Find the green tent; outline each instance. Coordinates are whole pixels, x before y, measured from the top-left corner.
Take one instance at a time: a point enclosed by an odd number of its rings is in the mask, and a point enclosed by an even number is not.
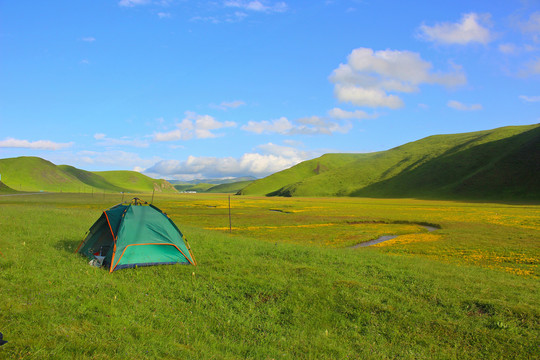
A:
[[[76,252],[80,253],[108,268],[110,272],[121,269],[139,266],[145,266],[167,264],[196,264],[186,239],[168,216],[155,206],[134,198],[131,202],[118,204],[103,212],[100,218],[93,224],[84,240],[80,244]]]

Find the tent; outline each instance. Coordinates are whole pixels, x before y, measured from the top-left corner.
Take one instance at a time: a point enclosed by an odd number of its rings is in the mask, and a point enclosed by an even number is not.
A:
[[[132,201],[116,205],[105,211],[89,230],[85,238],[76,250],[98,264],[108,268],[110,272],[121,269],[139,266],[146,266],[166,264],[196,264],[186,239],[170,218],[158,208],[135,197]]]

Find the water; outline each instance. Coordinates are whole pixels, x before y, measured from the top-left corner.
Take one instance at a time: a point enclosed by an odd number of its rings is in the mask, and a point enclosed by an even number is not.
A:
[[[350,248],[353,248],[365,247],[369,246],[393,239],[399,236],[400,235],[385,235],[376,239],[361,243],[355,245]],[[440,229],[438,228],[433,226],[425,225],[420,225],[424,228],[430,232],[434,231]]]

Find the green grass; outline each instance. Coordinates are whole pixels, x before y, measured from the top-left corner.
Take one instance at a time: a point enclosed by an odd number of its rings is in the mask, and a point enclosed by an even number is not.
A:
[[[540,165],[537,160],[540,156],[540,125],[530,125],[528,126],[515,126],[470,133],[432,136],[386,151],[364,154],[327,154],[320,158],[307,161],[257,181],[243,189],[240,193],[246,195],[314,196],[410,197],[436,199],[516,200],[535,201],[540,200],[540,180],[537,175],[540,171]]]
[[[341,219],[429,221],[444,225],[439,240],[427,243],[418,242],[412,249],[400,244],[395,252],[387,250],[392,247],[356,250],[304,245],[301,235],[297,243],[266,238],[255,230],[248,236],[219,230],[204,230],[208,226],[227,226],[227,195],[156,195],[156,205],[169,214],[190,241],[198,266],[162,266],[123,270],[111,274],[87,265],[86,259],[73,253],[84,234],[104,209],[120,201],[118,195],[45,194],[0,198],[0,329],[8,343],[0,348],[0,358],[4,359],[157,359],[347,359],[377,359],[392,358],[415,359],[527,359],[539,357],[540,302],[538,277],[518,275],[496,268],[434,257],[451,249],[473,250],[485,247],[500,256],[514,247],[538,260],[538,228],[540,224],[538,206],[429,202],[414,200],[233,198],[233,221],[237,227],[289,224],[320,224]],[[318,233],[317,227],[301,229],[298,233]],[[421,252],[431,248],[431,255]]]

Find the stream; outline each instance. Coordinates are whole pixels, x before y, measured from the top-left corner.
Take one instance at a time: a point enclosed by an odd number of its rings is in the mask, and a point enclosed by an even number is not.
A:
[[[353,246],[351,248],[355,249],[361,247],[365,247],[377,244],[386,241],[393,239],[401,235],[385,235],[376,239],[360,243]],[[434,231],[440,229],[438,228],[433,226],[425,225],[419,225],[421,226],[430,232]]]

